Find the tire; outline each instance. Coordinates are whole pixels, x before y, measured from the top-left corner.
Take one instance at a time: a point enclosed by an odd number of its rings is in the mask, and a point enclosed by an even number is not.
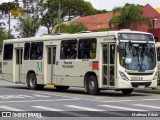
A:
[[[35,74],[34,73],[30,73],[27,80],[27,87],[32,90],[43,89],[44,87],[45,86],[40,84],[39,86],[37,83],[37,79]]]
[[[99,94],[100,90],[98,87],[98,82],[96,76],[91,75],[91,77],[90,75],[87,81],[87,88],[88,94],[92,95],[96,95]]]
[[[133,89],[124,89],[122,90],[121,90],[124,95],[128,95],[132,93],[133,91]]]
[[[69,86],[56,86],[54,87],[58,90],[68,90],[69,88]]]
[[[34,73],[30,73],[28,76],[27,84],[28,88],[32,90],[36,90],[37,88],[37,79],[35,74]]]

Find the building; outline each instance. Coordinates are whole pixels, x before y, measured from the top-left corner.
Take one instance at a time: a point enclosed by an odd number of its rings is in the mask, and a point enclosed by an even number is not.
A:
[[[109,24],[108,24],[111,19],[112,19],[113,15],[113,13],[111,12],[106,12],[108,13],[99,14],[88,16],[81,17],[79,18],[75,21],[73,22],[77,23],[79,22],[84,24],[88,29],[88,30],[92,31],[96,32],[94,31],[99,31],[101,29],[107,29],[105,30],[110,29]]]
[[[106,12],[108,13],[99,14],[88,16],[81,17],[79,18],[75,21],[73,22],[77,23],[80,22],[84,24],[88,29],[88,30],[93,31],[99,31],[101,29],[111,30],[115,29],[124,29],[122,28],[113,28],[111,29],[109,26],[109,22],[113,16],[113,13],[111,12]],[[149,19],[152,23],[152,27],[150,28],[146,25],[145,24],[141,25],[134,24],[132,30],[134,30],[148,32],[152,33],[155,36],[156,40],[156,41],[160,41],[160,13],[151,6],[148,4],[144,6],[143,7],[143,16],[144,16]]]

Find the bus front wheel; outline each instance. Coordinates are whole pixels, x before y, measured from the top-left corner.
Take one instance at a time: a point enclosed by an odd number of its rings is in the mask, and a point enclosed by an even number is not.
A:
[[[124,89],[122,90],[121,90],[124,95],[128,95],[132,93],[133,91],[133,89]]]
[[[96,76],[90,75],[92,76],[89,76],[87,83],[87,90],[90,95],[97,95],[100,91],[98,87],[98,82]]]

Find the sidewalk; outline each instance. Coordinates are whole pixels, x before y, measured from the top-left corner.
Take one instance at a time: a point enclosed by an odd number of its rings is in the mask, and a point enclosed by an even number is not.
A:
[[[160,94],[160,85],[155,88],[154,89],[150,88],[138,89],[140,88],[135,88],[134,91],[135,92],[147,93]]]

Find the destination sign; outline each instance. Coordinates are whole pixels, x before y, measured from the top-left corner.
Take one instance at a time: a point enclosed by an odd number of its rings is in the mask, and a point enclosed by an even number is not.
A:
[[[154,39],[153,35],[147,34],[131,33],[119,33],[118,35],[118,39],[121,40],[132,40],[141,41],[139,40],[144,41],[154,41]]]

